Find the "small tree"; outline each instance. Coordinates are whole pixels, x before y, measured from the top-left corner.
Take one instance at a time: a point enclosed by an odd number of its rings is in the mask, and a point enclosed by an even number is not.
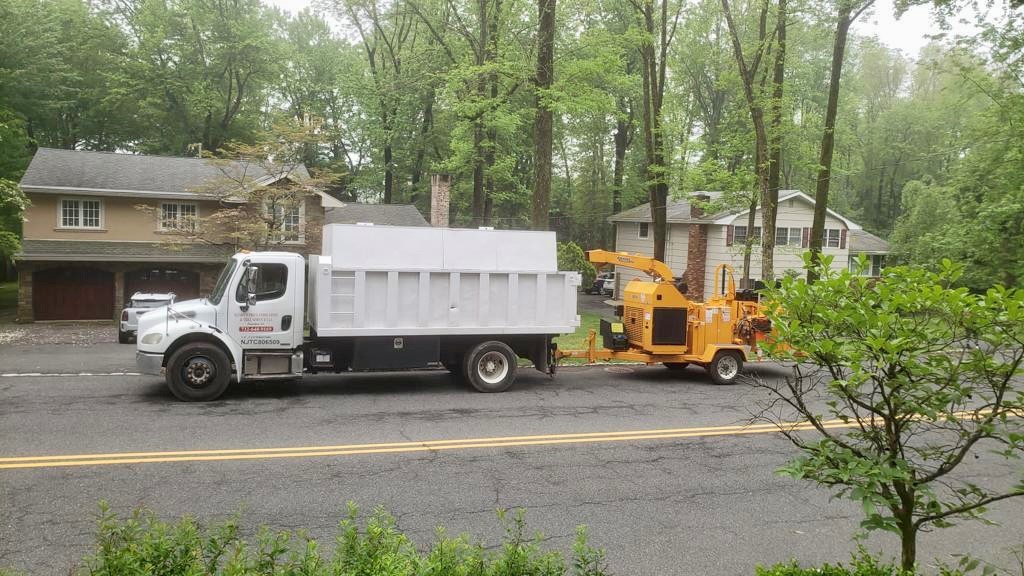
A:
[[[588,287],[593,283],[596,277],[596,270],[592,263],[588,261],[584,252],[579,245],[574,242],[565,242],[557,244],[557,261],[558,269],[562,271],[575,271],[580,272],[582,279],[582,285]]]
[[[216,167],[219,174],[192,190],[218,202],[220,208],[212,213],[196,216],[174,215],[173,221],[167,225],[170,243],[194,242],[231,246],[237,249],[266,250],[298,241],[304,233],[299,228],[303,203],[314,191],[319,183],[300,169],[310,150],[322,146],[324,137],[317,126],[286,120],[275,124],[270,132],[264,134],[253,144],[230,142],[223,147],[221,157],[207,157],[207,162]],[[138,206],[139,211],[154,213],[157,209],[151,206]],[[168,215],[156,213],[154,217],[168,219]]]
[[[0,272],[2,272],[3,264],[10,262],[13,257],[21,248],[21,244],[19,235],[22,218],[30,203],[18,184],[11,180],[0,178]]]
[[[780,470],[784,475],[812,480],[862,504],[865,516],[862,528],[887,530],[900,536],[902,567],[910,571],[915,567],[917,535],[923,530],[948,526],[958,519],[980,519],[990,503],[1024,494],[1024,481],[996,478],[977,485],[959,468],[974,453],[987,448],[1005,458],[1019,458],[1024,447],[1024,384],[1021,379],[1024,356],[1024,291],[995,287],[980,296],[954,286],[962,269],[945,260],[936,273],[917,268],[887,269],[879,281],[829,267],[829,258],[825,258],[814,271],[821,278],[813,284],[788,276],[767,293],[779,345],[769,346],[770,356],[791,366],[791,374],[781,382],[756,381],[770,393],[760,417],[777,424],[781,432],[803,453]],[[804,261],[811,267],[809,252]]]

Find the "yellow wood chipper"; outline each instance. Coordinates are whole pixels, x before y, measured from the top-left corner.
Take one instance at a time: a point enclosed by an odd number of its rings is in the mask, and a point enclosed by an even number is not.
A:
[[[704,302],[690,300],[676,283],[670,268],[662,262],[642,255],[600,250],[587,251],[588,260],[596,265],[611,264],[643,271],[653,279],[632,279],[623,291],[623,304],[616,309],[617,322],[601,319],[600,334],[591,329],[586,350],[556,350],[555,358],[583,358],[591,362],[602,360],[623,360],[650,364],[661,363],[670,369],[683,369],[691,363],[705,367],[713,381],[719,384],[733,383],[740,374],[745,361],[759,361],[761,354],[759,346],[771,333],[771,323],[753,292],[737,295],[732,268],[724,264],[716,267],[713,295]]]

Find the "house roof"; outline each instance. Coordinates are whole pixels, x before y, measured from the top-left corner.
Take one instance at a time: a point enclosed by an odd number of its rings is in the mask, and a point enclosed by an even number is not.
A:
[[[690,217],[690,203],[688,198],[670,199],[666,210],[668,223],[709,223],[721,225],[728,225],[733,223],[737,217],[748,213],[749,209],[737,208],[698,218]],[[646,203],[607,218],[609,222],[651,222],[650,204]],[[806,202],[813,206],[815,200],[803,192],[796,190],[782,190],[779,196],[778,202],[796,199]],[[830,209],[829,214],[845,223],[850,230],[860,230],[861,226]],[[692,193],[688,196],[707,195],[713,199],[721,197],[721,192],[702,192]]]
[[[175,244],[155,242],[133,242],[23,239],[22,250],[15,256],[15,260],[28,261],[106,261],[223,262],[235,252],[234,246],[199,244]]]
[[[890,246],[887,241],[864,230],[851,230],[849,233],[849,252],[854,253],[877,254],[886,254],[890,252]]]
[[[703,191],[694,193],[684,198],[670,199],[666,209],[668,223],[708,223],[710,217],[696,218],[691,217],[691,205],[690,198],[699,195],[705,195],[712,199],[721,197],[721,192],[709,192]],[[650,203],[646,203],[608,217],[609,222],[652,222]]]
[[[39,148],[33,158],[21,181],[22,188],[37,191],[70,192],[87,192],[141,196],[194,195],[197,188],[213,179],[222,178],[227,174],[234,178],[242,174],[262,184],[268,184],[286,177],[304,179],[310,177],[304,165],[299,165],[287,173],[271,173],[255,163],[248,164],[230,163],[219,165],[207,159]]]
[[[430,225],[414,205],[346,203],[339,207],[330,207],[325,210],[324,224],[345,224],[372,223],[378,225],[403,226],[428,226]]]

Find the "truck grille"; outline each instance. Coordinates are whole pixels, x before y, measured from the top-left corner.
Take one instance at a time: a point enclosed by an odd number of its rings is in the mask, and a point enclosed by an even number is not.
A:
[[[625,307],[623,313],[623,321],[628,339],[630,343],[638,346],[642,344],[643,338],[643,309],[638,307]]]

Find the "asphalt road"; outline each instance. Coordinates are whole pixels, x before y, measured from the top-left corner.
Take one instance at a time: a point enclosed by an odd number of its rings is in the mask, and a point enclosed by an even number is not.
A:
[[[466,532],[487,545],[499,543],[502,532],[495,509],[524,507],[530,529],[544,533],[548,545],[568,551],[576,525],[587,524],[593,544],[605,548],[615,574],[753,574],[753,566],[796,558],[807,563],[847,560],[860,516],[859,507],[810,484],[779,477],[774,472],[794,451],[774,433],[738,434],[717,427],[744,424],[760,397],[758,390],[742,385],[715,387],[697,367],[678,374],[659,367],[584,367],[563,369],[554,379],[526,369],[512,391],[496,395],[475,394],[443,372],[326,376],[290,383],[234,386],[223,400],[206,404],[179,404],[166,390],[160,377],[113,374],[133,371],[134,347],[103,343],[91,347],[0,345],[0,565],[36,574],[65,574],[90,550],[98,502],[104,500],[123,513],[143,504],[169,519],[188,513],[202,519],[221,519],[242,510],[245,525],[308,530],[328,547],[348,500],[368,509],[383,504],[418,543],[428,544],[439,524],[452,533]],[[1003,526],[969,525],[922,536],[921,560],[966,552],[1004,562],[1007,549],[1024,541],[1024,499],[996,504],[990,517]],[[241,460],[219,451],[203,461],[194,455],[170,462],[103,463],[112,458],[57,460],[30,460],[41,467],[4,469],[4,458],[230,449],[251,450]],[[692,430],[660,438],[608,434],[588,441],[557,435],[662,429]],[[979,481],[1005,479],[1013,471],[984,457],[970,469]],[[490,438],[538,435],[563,443],[503,445]],[[895,554],[894,538],[882,536],[868,540],[872,548]],[[401,452],[362,446],[386,443],[404,446]],[[778,377],[778,367],[759,368],[766,377]],[[474,439],[426,446],[422,441]],[[327,454],[321,446],[350,446]]]

